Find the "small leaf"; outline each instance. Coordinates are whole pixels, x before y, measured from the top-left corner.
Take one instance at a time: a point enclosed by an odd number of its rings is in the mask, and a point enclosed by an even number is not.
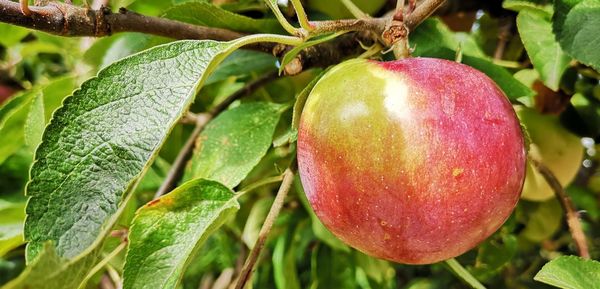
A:
[[[70,261],[66,261],[57,255],[53,245],[47,241],[42,247],[37,257],[31,262],[19,276],[3,286],[2,289],[31,289],[35,288],[52,289],[78,288],[81,282],[98,260],[99,246],[92,251],[81,255],[77,258]]]
[[[172,128],[189,106],[204,78],[205,72],[212,70],[215,62],[225,57],[236,42],[222,43],[211,41],[180,41],[156,47],[117,62],[101,71],[98,76],[87,81],[73,95],[65,100],[63,107],[56,112],[43,137],[43,141],[36,153],[36,160],[31,171],[31,180],[27,188],[27,194],[30,198],[27,208],[28,217],[25,226],[25,239],[30,242],[27,247],[27,260],[32,261],[47,241],[53,241],[58,255],[67,259],[75,257],[105,235],[115,221],[124,196],[132,189],[153,159]]]
[[[222,113],[208,124],[198,138],[195,151],[184,177],[185,181],[196,178],[205,178],[220,182],[230,188],[237,186],[263,157],[271,145],[274,131],[284,107],[280,105],[271,103],[255,102],[256,103],[246,103]]]
[[[25,144],[29,147],[31,151],[35,151],[36,146],[41,142],[43,132],[45,125],[44,114],[44,107],[43,92],[37,92],[33,98],[30,109],[28,113],[24,128]]]
[[[539,73],[542,81],[552,90],[557,91],[563,74],[566,70],[571,60],[571,58],[563,52],[560,46],[556,41],[552,33],[552,27],[549,14],[531,9],[525,9],[518,13],[517,21],[517,25],[521,38],[534,67]]]
[[[278,238],[275,245],[272,258],[273,266],[273,272],[276,288],[281,289],[300,289],[301,287],[297,270],[295,256],[297,244],[294,238],[298,229],[291,226],[289,226],[286,233]]]
[[[0,142],[0,164],[26,144],[33,152],[40,142],[43,129],[49,120],[51,115],[61,103],[64,98],[73,90],[75,78],[71,77],[64,77],[52,81],[44,85],[37,86],[26,92],[20,94],[14,97],[8,102],[0,108],[0,134],[2,138],[10,141]]]
[[[560,228],[562,217],[560,205],[556,199],[551,199],[551,200],[537,204],[535,208],[528,210],[529,219],[528,219],[525,227],[521,233],[521,236],[531,241],[538,243],[549,238],[559,230]]]
[[[413,54],[416,56],[426,56],[432,52],[437,50],[443,46],[452,50],[457,50],[460,46],[463,54],[478,57],[485,57],[483,51],[479,48],[474,39],[472,39],[470,35],[457,33],[452,32],[441,20],[434,18],[428,18],[413,31],[410,34],[410,46],[415,48]]]
[[[259,232],[266,217],[273,202],[274,198],[269,196],[261,199],[257,201],[253,204],[249,214],[246,221],[242,234],[241,238],[248,248],[252,248],[256,242],[258,238]]]
[[[534,1],[520,0],[506,0],[502,2],[502,7],[505,9],[514,11],[519,12],[523,10],[531,9],[546,13],[553,14],[553,7],[550,5],[545,5],[538,3]]]
[[[554,30],[556,34],[557,38],[565,52],[584,64],[590,66],[600,72],[600,50],[597,49],[600,47],[600,37],[598,37],[598,27],[600,27],[600,0],[584,0],[573,6],[574,2],[570,1],[558,0],[559,6],[564,6],[560,14],[558,14],[554,25]],[[573,7],[569,11],[566,7]],[[564,11],[568,11],[566,15]],[[559,11],[558,5],[556,8]]]
[[[187,266],[206,239],[240,208],[234,193],[224,186],[216,182],[202,179],[197,179],[186,183],[160,198],[149,203],[138,210],[129,234],[129,244],[124,271],[124,289],[147,288],[176,288]]]
[[[25,218],[25,202],[10,202],[0,199],[0,221],[0,257],[1,257],[8,252],[24,243],[23,236],[23,225]]]
[[[600,288],[600,262],[592,260],[587,260],[574,256],[561,256],[544,265],[544,267],[538,272],[534,278],[534,280],[548,284],[559,288],[570,289],[596,289]]]
[[[213,27],[228,29],[235,31],[251,33],[282,33],[284,32],[277,20],[271,19],[255,19],[245,16],[233,13],[218,7],[209,2],[199,1],[195,1],[175,6],[165,12],[163,17],[184,22],[202,26]]]

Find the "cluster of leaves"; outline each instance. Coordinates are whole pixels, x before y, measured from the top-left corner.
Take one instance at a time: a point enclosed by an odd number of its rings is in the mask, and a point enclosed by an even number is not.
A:
[[[282,172],[295,161],[295,123],[305,97],[323,69],[312,69],[293,76],[281,76],[233,104],[212,119],[195,141],[195,148],[176,189],[158,199],[152,200],[195,127],[180,121],[188,110],[197,113],[209,111],[253,80],[278,71],[278,59],[265,53],[237,49],[242,42],[179,41],[129,32],[100,39],[67,39],[0,23],[0,74],[15,83],[12,90],[21,90],[0,106],[0,283],[6,288],[96,288],[105,279],[123,283],[124,288],[197,288],[201,285],[219,289],[228,286],[255,244],[278,187]],[[425,20],[409,37],[415,56],[455,59],[481,70],[497,82],[513,103],[547,113],[585,140],[587,154],[580,173],[567,189],[576,206],[585,211],[581,218],[592,249],[592,258],[600,258],[600,177],[594,172],[599,160],[594,142],[600,134],[600,48],[600,0],[519,1],[505,0],[501,16],[481,10],[458,22],[470,28],[462,33],[451,29],[458,21],[450,16]],[[445,264],[406,266],[372,258],[345,246],[322,225],[311,210],[297,177],[263,251],[251,285],[257,288],[462,288],[463,284]],[[548,284],[563,288],[600,288],[600,264],[560,255],[576,255],[558,200],[536,197],[521,201],[512,217],[497,233],[481,245],[458,258],[468,273],[491,288],[549,288]],[[189,23],[250,33],[285,33],[263,1],[147,1],[121,0],[110,3],[147,15],[155,15]],[[342,1],[309,1],[305,3],[311,19],[348,18],[353,16]],[[386,13],[386,0],[353,2],[368,14]],[[336,38],[336,34],[322,38],[311,44]],[[291,5],[281,13],[294,14]],[[491,57],[502,47],[501,58]],[[9,84],[0,77],[0,86]]]

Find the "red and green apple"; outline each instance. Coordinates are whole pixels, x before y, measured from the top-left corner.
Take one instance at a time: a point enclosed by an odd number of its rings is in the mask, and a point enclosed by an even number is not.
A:
[[[526,155],[521,127],[512,106],[504,94],[490,78],[469,66],[445,60],[426,58],[410,58],[389,62],[381,62],[358,59],[348,61],[335,67],[320,79],[310,94],[301,117],[298,138],[298,158],[301,180],[312,208],[327,228],[344,242],[359,250],[376,257],[407,264],[428,264],[454,257],[474,247],[495,232],[510,215],[519,199],[525,176]]]

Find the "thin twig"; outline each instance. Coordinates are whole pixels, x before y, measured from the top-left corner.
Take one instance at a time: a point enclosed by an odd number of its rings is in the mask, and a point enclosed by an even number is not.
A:
[[[425,0],[420,3],[410,14],[405,17],[405,24],[409,29],[411,31],[423,21],[435,12],[446,0]]]
[[[164,181],[154,195],[154,199],[156,199],[170,191],[181,176],[186,163],[193,150],[196,140],[208,122],[224,110],[232,103],[236,100],[248,95],[252,94],[255,90],[276,78],[278,73],[272,72],[250,82],[243,87],[232,94],[223,101],[218,104],[207,113],[196,114],[196,125],[194,129],[179,152],[168,173]]]
[[[204,128],[207,123],[213,118],[213,114],[199,114],[197,118],[196,125],[194,129],[179,152],[168,173],[165,179],[159,188],[156,192],[153,199],[157,199],[169,191],[173,188],[177,180],[181,177],[185,164],[190,156],[197,138]]]
[[[264,223],[259,232],[258,238],[247,259],[246,260],[236,284],[235,289],[243,289],[248,282],[250,280],[259,256],[264,246],[270,231],[284,203],[284,201],[291,187],[294,177],[294,173],[292,168],[288,168],[284,173],[284,177],[276,197],[266,218]]]
[[[567,224],[573,240],[581,257],[589,260],[590,256],[587,241],[577,212],[571,200],[558,180],[551,170],[542,163],[529,157],[529,160],[532,164],[544,178],[550,187],[551,187],[565,212]]]
[[[515,19],[511,16],[507,16],[500,19],[499,21],[498,42],[494,54],[494,59],[499,60],[503,59],[504,53],[511,36],[511,32]]]

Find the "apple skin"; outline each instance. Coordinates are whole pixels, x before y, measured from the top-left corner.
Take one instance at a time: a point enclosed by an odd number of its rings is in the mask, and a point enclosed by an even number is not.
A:
[[[308,199],[317,216],[329,230],[347,244],[371,256],[407,264],[429,264],[457,256],[476,246],[499,228],[510,215],[518,201],[525,177],[526,157],[523,135],[513,108],[501,90],[484,74],[468,66],[451,61],[428,58],[410,58],[391,62],[380,62],[358,59],[347,61],[335,67],[320,79],[309,96],[301,117],[298,136],[298,161],[300,177]]]

